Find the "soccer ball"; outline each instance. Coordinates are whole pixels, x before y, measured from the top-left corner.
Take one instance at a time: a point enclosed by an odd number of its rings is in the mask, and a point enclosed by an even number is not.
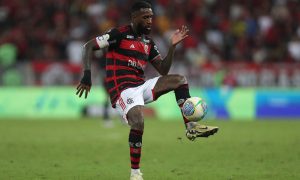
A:
[[[199,121],[203,119],[207,113],[207,106],[204,100],[198,97],[190,97],[192,98],[188,98],[184,103],[182,107],[182,111],[183,115],[187,120],[192,121]]]

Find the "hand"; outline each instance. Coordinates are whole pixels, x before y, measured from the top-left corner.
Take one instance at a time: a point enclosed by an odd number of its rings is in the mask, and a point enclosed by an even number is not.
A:
[[[85,69],[84,74],[78,86],[77,85],[77,90],[76,95],[79,95],[80,98],[84,92],[85,94],[85,99],[87,98],[88,94],[90,91],[92,85],[91,80],[91,72],[90,70],[86,70]]]
[[[189,30],[187,27],[188,26],[183,25],[180,31],[178,28],[175,33],[171,36],[171,43],[174,47],[175,46],[188,36],[188,34],[187,34]]]
[[[87,98],[89,91],[90,93],[91,86],[85,85],[80,83],[77,87],[77,90],[76,95],[79,95],[80,98],[85,91],[85,100]]]

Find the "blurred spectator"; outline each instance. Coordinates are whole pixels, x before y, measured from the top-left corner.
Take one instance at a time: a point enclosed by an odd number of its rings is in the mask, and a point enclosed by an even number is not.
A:
[[[292,59],[296,61],[300,62],[300,37],[295,37],[293,40],[288,43],[288,51]]]
[[[14,64],[16,60],[17,54],[17,47],[13,44],[9,43],[4,44],[0,45],[0,65],[5,68],[10,66]]]
[[[200,67],[205,63],[222,61],[229,62],[244,62],[260,64],[271,62],[300,62],[300,1],[294,0],[275,0],[271,1],[249,0],[234,0],[230,1],[214,0],[178,0],[174,1],[166,0],[152,0],[155,15],[152,36],[161,51],[162,55],[166,54],[170,33],[184,24],[188,25],[190,30],[189,36],[182,45],[178,46],[175,56],[174,69],[180,69],[184,63],[187,72],[189,67]],[[1,0],[0,5],[0,69],[9,64],[32,61],[69,62],[73,65],[80,65],[83,42],[105,32],[111,28],[128,22],[130,15],[130,7],[134,0],[49,0],[45,1],[35,0]]]
[[[191,37],[186,40],[180,54],[198,51],[199,46],[208,48],[209,55],[208,60],[228,60],[235,61],[260,59],[256,62],[269,61],[284,61],[288,55],[284,50],[294,46],[294,41],[288,44],[293,37],[300,34],[299,26],[300,22],[299,1],[276,0],[272,1],[258,1],[236,0],[232,1],[210,0],[201,1],[197,0],[177,1],[158,0],[152,1],[156,15],[153,36],[168,35],[170,30],[174,30],[184,24],[190,25],[190,33]],[[2,0],[0,4],[0,19],[1,29],[0,44],[5,39],[17,47],[17,60],[25,59],[29,60],[36,59],[59,60],[64,61],[68,59],[73,63],[78,64],[81,57],[80,48],[82,42],[106,31],[114,26],[122,25],[129,17],[129,8],[133,0],[115,0],[111,1],[89,0],[57,0],[45,1],[31,0],[27,1],[13,0]],[[267,58],[257,58],[263,52]],[[167,42],[168,38],[164,40],[156,38],[159,42]],[[291,57],[296,55],[288,50]]]

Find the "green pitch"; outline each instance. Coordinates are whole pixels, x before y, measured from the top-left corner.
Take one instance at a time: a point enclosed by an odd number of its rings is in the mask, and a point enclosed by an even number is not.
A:
[[[206,139],[198,139],[194,142],[188,141],[184,135],[182,122],[163,122],[152,119],[146,119],[141,164],[145,180],[198,180],[202,179],[209,180],[275,180],[300,179],[300,121],[274,121],[252,122],[230,122],[218,121],[206,122],[211,125],[216,125],[220,127],[220,131],[215,135]],[[124,180],[129,179],[129,151],[127,142],[129,129],[118,121],[115,121],[115,127],[111,129],[104,129],[100,120],[92,119],[53,121],[47,120],[26,120],[22,121],[12,120],[0,120],[0,180],[42,180],[46,179],[71,180]]]

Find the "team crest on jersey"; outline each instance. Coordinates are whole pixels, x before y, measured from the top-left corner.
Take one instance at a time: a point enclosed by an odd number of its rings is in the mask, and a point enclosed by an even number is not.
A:
[[[127,98],[127,104],[131,104],[134,103],[133,99],[131,98]]]
[[[148,45],[144,45],[144,49],[146,54],[148,53]]]
[[[134,36],[130,35],[127,35],[126,38],[129,39],[134,39]]]

